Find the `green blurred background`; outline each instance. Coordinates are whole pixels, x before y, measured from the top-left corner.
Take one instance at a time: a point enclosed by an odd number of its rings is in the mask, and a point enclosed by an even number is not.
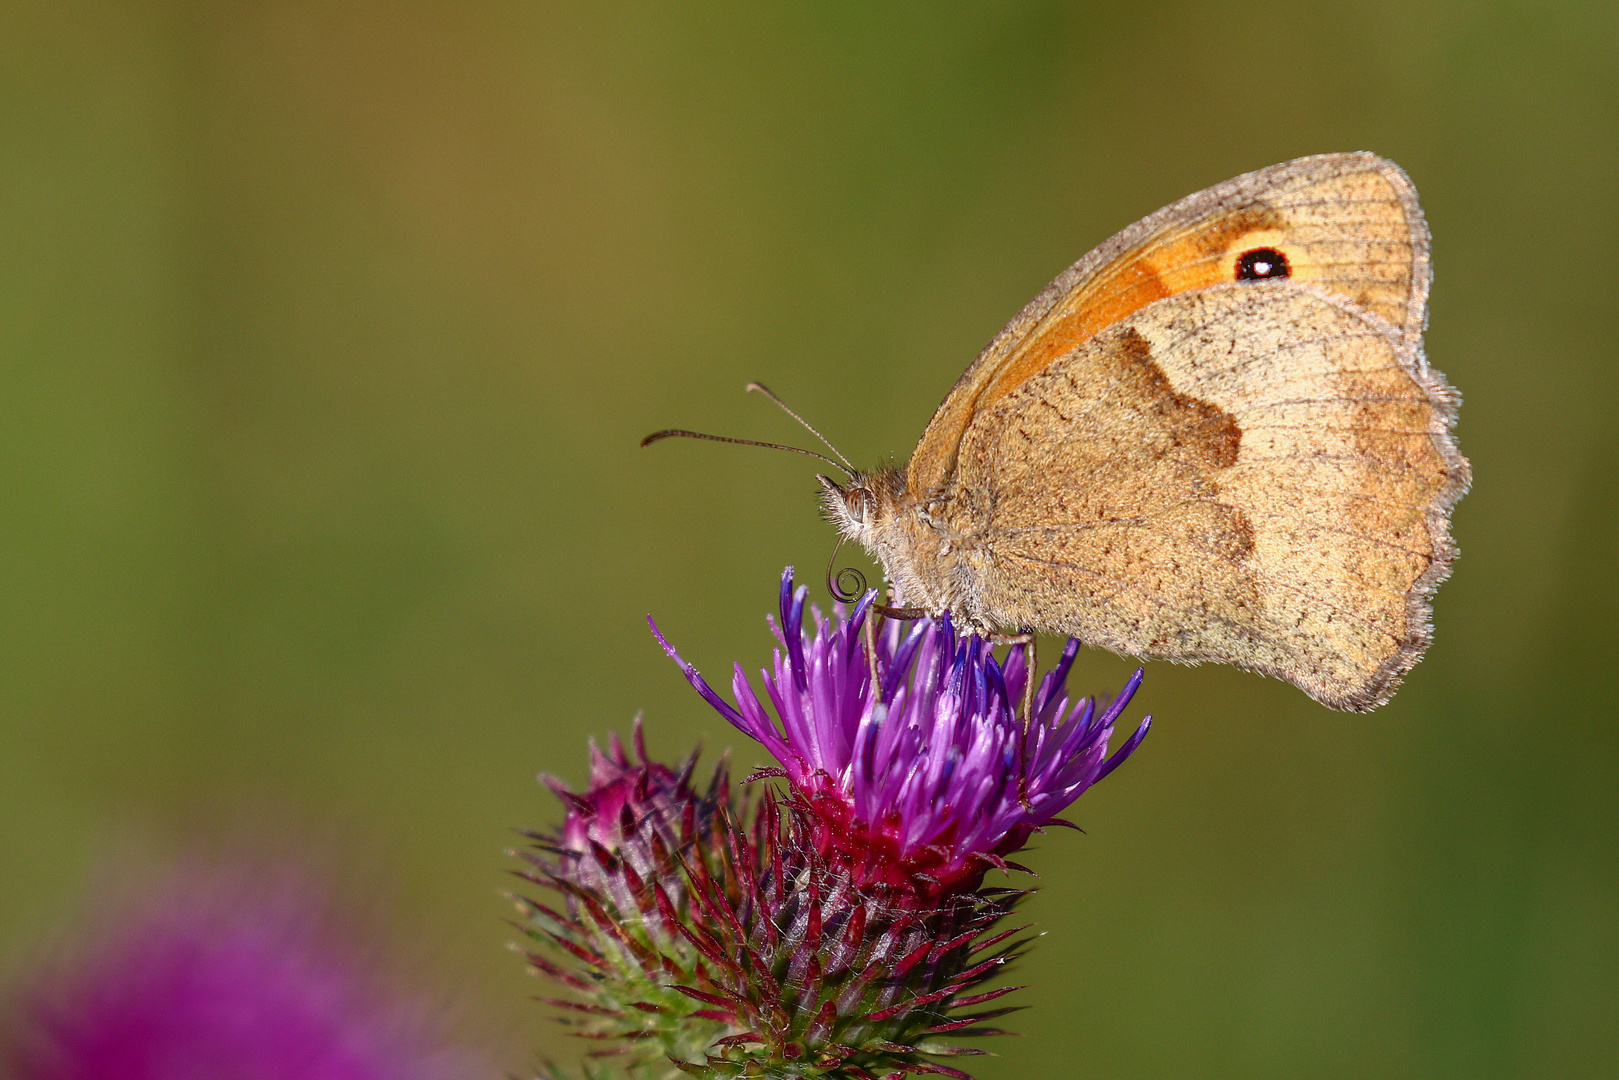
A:
[[[1436,238],[1430,357],[1466,395],[1459,434],[1478,481],[1455,518],[1464,558],[1437,600],[1438,643],[1392,704],[1369,718],[1328,713],[1288,686],[1221,669],[1151,666],[1140,703],[1160,720],[1140,755],[1077,809],[1087,833],[1052,836],[1030,859],[1045,876],[1033,911],[1047,935],[1019,974],[1028,1004],[982,1077],[1595,1077],[1619,1074],[1619,738],[1614,718],[1619,336],[1619,6],[1594,2],[646,5],[489,2],[56,2],[0,5],[0,953],[20,957],[70,911],[97,859],[134,837],[151,851],[252,842],[320,848],[387,899],[395,952],[443,987],[512,1069],[563,1047],[503,942],[507,829],[556,817],[535,771],[583,779],[585,742],[646,709],[655,752],[733,746],[743,767],[762,758],[691,694],[645,631],[647,612],[709,674],[766,658],[765,616],[784,563],[818,580],[833,538],[813,506],[811,467],[792,456],[688,443],[638,450],[639,436],[669,424],[768,439],[802,435],[742,383],[764,379],[862,463],[907,453],[944,392],[984,341],[1057,271],[1137,216],[1228,176],[1302,154],[1369,148],[1398,160],[1416,180]],[[1088,652],[1076,684],[1111,692],[1131,666]]]

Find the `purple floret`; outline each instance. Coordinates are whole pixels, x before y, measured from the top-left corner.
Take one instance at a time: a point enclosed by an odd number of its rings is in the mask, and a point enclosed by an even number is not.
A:
[[[1093,698],[1068,699],[1065,682],[1080,643],[1072,639],[1037,688],[1026,743],[1017,714],[1027,673],[1023,647],[1013,646],[1003,666],[981,636],[957,637],[949,619],[887,622],[877,636],[880,693],[874,691],[862,633],[875,593],[868,593],[849,614],[839,605],[830,618],[813,608],[813,628],[804,627],[805,588],[794,588],[791,567],[782,578],[773,667],[761,672],[765,695],[757,694],[739,664],[733,675],[734,707],[722,698],[658,635],[696,690],[731,723],[770,750],[797,794],[827,823],[825,842],[860,864],[869,877],[891,880],[920,879],[938,889],[976,886],[987,865],[1005,866],[1001,857],[1017,849],[1135,751],[1151,725],[1149,716],[1110,758],[1106,751],[1115,724],[1142,680],[1139,669],[1107,708],[1099,710]]]

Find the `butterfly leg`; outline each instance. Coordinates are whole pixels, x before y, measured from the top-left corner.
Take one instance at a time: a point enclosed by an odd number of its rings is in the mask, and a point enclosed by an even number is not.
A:
[[[873,610],[868,612],[863,629],[864,643],[868,659],[870,683],[873,695],[880,701],[881,691],[880,673],[878,663],[877,638],[880,631],[880,624],[884,617],[881,611]]]
[[[1020,727],[1019,767],[1019,800],[1025,810],[1032,810],[1027,793],[1027,738],[1031,722],[1037,671],[1037,637],[1033,631],[1024,631],[1017,634],[991,634],[988,639],[993,645],[1021,645],[1025,647],[1026,675],[1018,715]]]
[[[871,672],[872,686],[879,690],[875,623],[882,619],[891,618],[904,621],[930,618],[929,613],[923,608],[897,607],[873,603],[869,609],[871,613],[866,622],[866,645]],[[892,589],[888,598],[892,600]]]
[[[895,606],[873,603],[870,608],[863,632],[870,673],[871,685],[875,693],[880,693],[881,686],[876,643],[877,634],[881,632],[881,624],[884,619],[912,620],[929,618],[929,614],[925,609]],[[890,584],[887,599],[891,602],[894,598],[894,590]]]

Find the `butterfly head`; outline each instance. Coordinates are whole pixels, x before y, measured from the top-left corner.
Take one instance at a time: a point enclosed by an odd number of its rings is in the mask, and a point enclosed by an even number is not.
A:
[[[949,579],[949,567],[941,564],[940,535],[907,492],[906,477],[901,468],[889,466],[866,473],[854,473],[845,485],[820,475],[823,509],[826,518],[837,527],[843,539],[856,541],[882,566],[884,577],[893,590],[890,603],[901,597],[905,604],[938,611],[957,610],[952,594],[938,582]],[[958,613],[970,619],[970,612],[962,607]]]
[[[876,495],[865,482],[867,477],[857,474],[846,484],[840,484],[824,474],[818,474],[817,479],[821,487],[823,511],[827,519],[846,537],[864,545],[869,544],[871,523],[875,517]]]
[[[822,491],[823,510],[828,520],[835,525],[843,536],[860,544],[876,555],[887,546],[887,533],[893,521],[903,480],[896,470],[882,469],[869,473],[856,473],[843,485],[824,475],[817,475]]]

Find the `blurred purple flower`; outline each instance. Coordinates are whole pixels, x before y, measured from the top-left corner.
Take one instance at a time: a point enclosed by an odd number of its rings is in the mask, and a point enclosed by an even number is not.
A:
[[[1057,815],[1133,753],[1151,726],[1149,716],[1111,758],[1106,753],[1114,725],[1141,682],[1139,669],[1105,710],[1089,697],[1069,701],[1065,683],[1079,644],[1072,639],[1036,691],[1026,742],[1017,715],[1027,673],[1023,647],[1012,648],[1004,667],[978,635],[958,639],[949,619],[888,623],[876,637],[880,688],[874,688],[861,630],[875,593],[868,593],[849,614],[839,605],[829,620],[814,608],[814,630],[804,628],[805,588],[794,589],[790,567],[781,579],[779,624],[770,620],[779,644],[770,670],[760,672],[779,725],[738,664],[732,678],[736,707],[723,700],[653,627],[654,634],[700,694],[736,727],[764,745],[782,765],[782,773],[823,824],[821,844],[842,854],[857,880],[915,887],[931,895],[977,887],[988,866],[1007,868],[1004,856],[1019,849],[1043,825],[1061,822]]]
[[[270,886],[228,874],[195,871],[175,873],[147,901],[111,912],[117,923],[78,963],[59,963],[16,995],[3,1062],[17,1080],[442,1080],[475,1075],[470,1059],[444,1052],[422,1022],[427,1017],[382,994],[358,954],[338,941],[313,890],[284,883]]]

